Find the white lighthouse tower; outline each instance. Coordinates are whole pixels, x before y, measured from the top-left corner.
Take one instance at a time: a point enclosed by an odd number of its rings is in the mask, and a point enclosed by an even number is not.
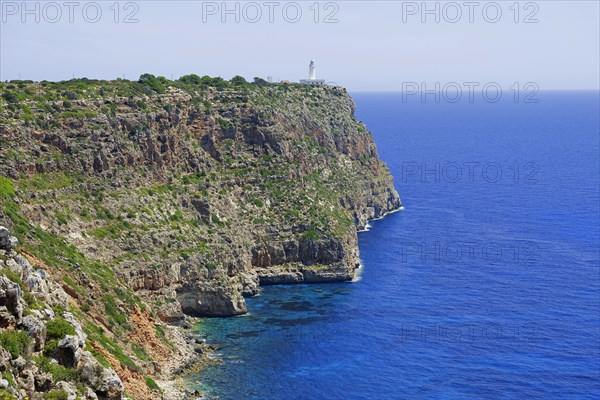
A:
[[[300,81],[301,84],[320,85],[326,84],[324,80],[320,80],[316,78],[316,67],[314,61],[311,60],[309,66],[309,79],[307,80],[304,79]]]

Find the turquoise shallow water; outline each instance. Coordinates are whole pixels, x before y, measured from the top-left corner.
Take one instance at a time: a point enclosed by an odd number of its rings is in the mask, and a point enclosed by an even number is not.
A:
[[[212,398],[227,399],[533,399],[596,399],[600,397],[599,116],[598,92],[540,93],[538,104],[495,103],[403,103],[399,94],[356,94],[357,115],[373,132],[381,157],[388,163],[406,209],[373,223],[370,231],[358,234],[364,268],[359,283],[275,286],[264,288],[261,296],[248,300],[249,316],[204,320],[197,330],[210,341],[224,344],[219,353],[224,362],[193,377]]]

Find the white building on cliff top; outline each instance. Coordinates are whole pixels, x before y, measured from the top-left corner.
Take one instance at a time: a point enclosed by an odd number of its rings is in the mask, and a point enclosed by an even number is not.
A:
[[[301,84],[318,85],[323,85],[325,84],[325,80],[321,80],[316,78],[316,69],[314,61],[310,61],[309,68],[309,79],[307,80],[304,79],[299,81]]]

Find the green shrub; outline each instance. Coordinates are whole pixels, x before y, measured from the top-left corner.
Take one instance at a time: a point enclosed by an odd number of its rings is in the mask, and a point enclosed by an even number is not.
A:
[[[209,262],[205,264],[205,267],[209,270],[213,270],[217,269],[218,265],[217,264],[212,262]]]
[[[312,239],[318,239],[318,234],[317,232],[313,230],[311,230],[304,232],[302,235],[303,238]]]
[[[74,100],[78,98],[77,93],[73,91],[68,91],[64,93],[65,97],[67,97],[67,99]]]
[[[108,225],[108,226],[96,228],[89,232],[89,234],[99,239],[103,239],[108,237],[114,239],[118,239],[121,235],[121,230],[119,226],[115,225]]]
[[[34,358],[34,360],[37,365],[39,369],[52,375],[54,381],[71,381],[77,378],[77,374],[75,370],[52,362],[50,358],[43,356],[39,356]]]
[[[145,382],[148,387],[152,390],[162,391],[158,385],[156,383],[151,377],[147,376],[146,378],[145,376]]]
[[[97,113],[93,111],[87,110],[78,110],[76,111],[66,111],[59,114],[59,118],[92,118],[97,116]]]
[[[48,322],[46,325],[47,330],[46,335],[46,342],[44,348],[44,353],[46,356],[50,356],[54,355],[58,345],[59,341],[63,339],[67,335],[75,335],[75,331],[74,327],[61,317],[57,317],[53,320]]]
[[[88,313],[91,309],[92,307],[90,302],[88,301],[85,302],[85,303],[81,305],[81,311],[85,312],[83,313]]]
[[[13,395],[2,389],[0,389],[0,400],[12,400],[16,399]]]
[[[253,204],[259,207],[263,207],[264,206],[264,202],[261,200],[257,198],[256,197],[253,201]]]
[[[90,217],[90,213],[88,209],[87,208],[83,208],[80,213],[80,215],[82,218],[89,219]]]
[[[64,214],[61,212],[56,212],[55,215],[55,217],[59,225],[66,225],[68,222],[68,217]]]
[[[68,398],[68,394],[66,391],[62,390],[56,390],[56,389],[48,392],[45,397],[46,400],[67,400]]]
[[[20,330],[16,330],[11,332],[6,332],[0,333],[0,347],[2,347],[8,351],[11,354],[12,358],[17,358],[26,354],[28,348],[31,340],[27,332]]]
[[[231,83],[235,86],[244,86],[248,84],[248,83],[245,78],[242,77],[238,75],[236,76],[235,76],[231,79]]]
[[[127,323],[127,319],[125,315],[120,311],[114,300],[112,296],[106,295],[102,298],[105,307],[105,311],[109,318],[113,320],[117,325],[123,325]]]
[[[12,103],[18,103],[20,99],[18,94],[14,92],[7,92],[2,95],[2,96],[7,102]]]
[[[4,177],[0,176],[0,199],[13,197],[15,196],[15,192],[13,183],[11,179]]]
[[[194,74],[188,74],[190,75],[185,75],[180,77],[179,80],[180,82],[187,83],[195,85],[199,85],[201,83],[201,79],[198,75]]]
[[[160,93],[165,93],[165,85],[166,79],[163,77],[158,77],[158,78],[151,74],[146,73],[141,75],[138,81],[142,85],[146,86],[155,92]]]
[[[116,343],[111,339],[105,336],[101,329],[94,327],[92,332],[89,333],[89,337],[92,342],[97,342],[114,356],[118,360],[122,367],[127,368],[133,371],[140,371],[140,368],[135,364],[131,358],[124,354],[122,348]],[[98,353],[91,352],[95,355]]]
[[[174,347],[173,343],[168,340],[166,334],[166,333],[163,327],[159,325],[155,325],[155,331],[156,335],[160,338],[162,342],[166,344],[169,348],[173,348]]]
[[[268,84],[269,83],[265,80],[259,77],[254,77],[253,82],[255,85],[264,86]]]
[[[88,342],[87,344],[86,342],[86,350],[90,351],[92,354],[100,364],[106,368],[112,368],[111,364],[109,362],[104,356],[102,353],[101,353]]]
[[[170,215],[169,219],[172,221],[182,221],[183,219],[183,215],[181,211],[179,210],[177,210],[173,213],[175,214]]]
[[[41,191],[53,189],[59,189],[73,185],[73,177],[70,176],[64,173],[45,173],[43,174],[37,174],[27,179],[23,179],[19,181],[19,188],[25,191]]]
[[[0,270],[0,273],[13,282],[18,284],[23,291],[27,290],[26,289],[26,288],[20,277],[21,276],[7,267],[4,267],[4,268]]]
[[[139,345],[134,343],[132,346],[132,349],[135,354],[140,360],[147,361],[150,359],[148,355],[143,347]]]
[[[17,387],[17,385],[14,377],[11,372],[6,371],[2,373],[2,378],[8,381],[9,385],[13,387]]]
[[[28,291],[24,291],[23,296],[24,299],[29,307],[35,309],[39,309],[43,306],[39,303],[37,299],[32,293]]]
[[[50,321],[46,324],[47,332],[47,338],[52,339],[61,339],[68,335],[75,335],[75,331],[74,327],[63,318],[61,317],[56,317],[55,319]]]
[[[221,129],[226,130],[228,130],[231,126],[230,122],[228,120],[220,118],[219,121],[219,122]]]

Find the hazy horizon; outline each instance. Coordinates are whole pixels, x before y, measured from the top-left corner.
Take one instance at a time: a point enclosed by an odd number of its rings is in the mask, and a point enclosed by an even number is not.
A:
[[[75,78],[136,80],[143,72],[172,79],[191,73],[229,78],[239,74],[249,80],[256,76],[266,79],[298,81],[306,78],[309,60],[315,60],[317,67],[317,77],[344,87],[353,92],[399,92],[407,82],[427,85],[473,82],[483,85],[492,82],[507,90],[516,83],[521,87],[532,82],[541,90],[599,90],[600,31],[598,25],[599,2],[586,1],[553,1],[519,2],[517,9],[512,2],[476,2],[471,10],[460,2],[427,2],[427,9],[421,9],[422,2],[348,1],[326,2],[228,2],[223,10],[221,2],[160,2],[154,1],[120,2],[116,9],[113,2],[77,2],[72,11],[60,2],[27,2],[24,9],[21,2],[2,1],[0,11],[0,81],[22,79],[58,81]]]

